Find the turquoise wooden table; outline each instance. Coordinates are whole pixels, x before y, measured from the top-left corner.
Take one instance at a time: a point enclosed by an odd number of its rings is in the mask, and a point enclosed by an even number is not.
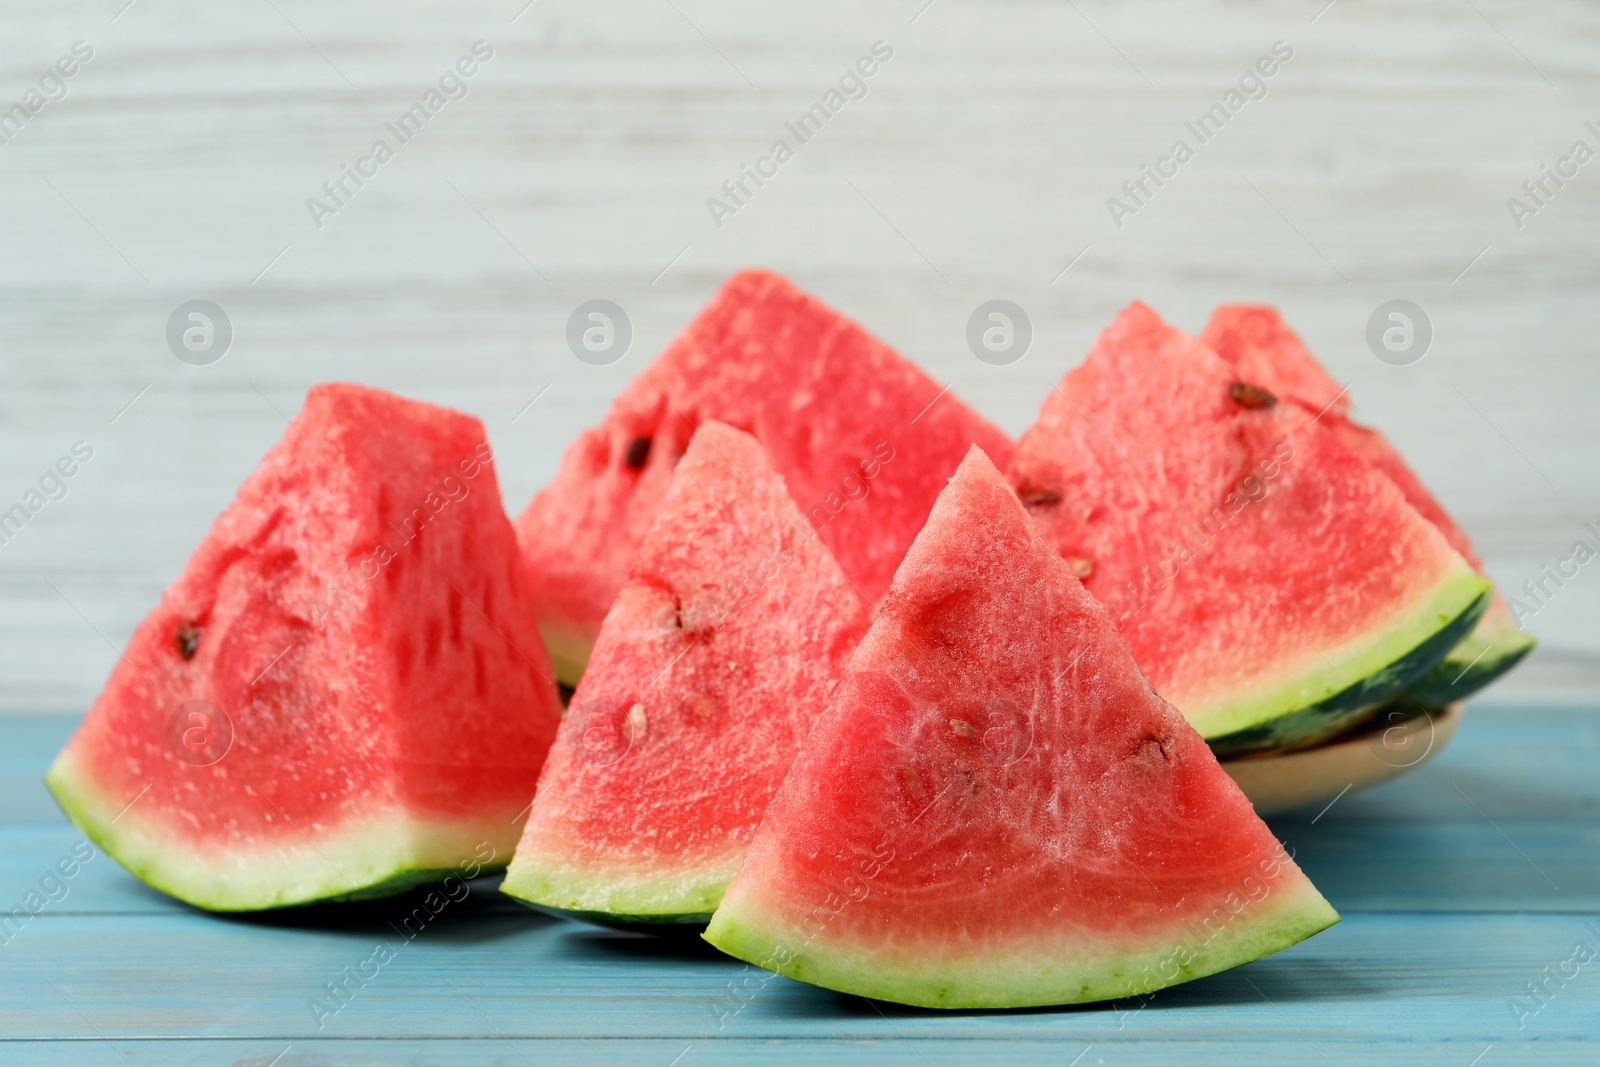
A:
[[[1455,1067],[1594,1062],[1600,1001],[1600,709],[1542,710],[1473,706],[1452,746],[1411,775],[1317,811],[1273,819],[1273,826],[1345,920],[1324,934],[1270,959],[1139,1000],[1061,1010],[936,1013],[865,1001],[770,976],[693,943],[665,942],[547,918],[499,897],[492,880],[481,880],[408,942],[396,927],[417,899],[316,909],[253,919],[206,916],[144,887],[84,842],[57,812],[39,777],[73,724],[64,716],[7,719],[0,754],[0,884],[8,909],[45,900],[35,917],[7,921],[0,955],[0,1063],[13,1064],[489,1065],[586,1063],[696,1067],[707,1064],[1137,1064],[1437,1064]],[[91,854],[69,880],[58,877],[58,860]],[[335,1000],[327,987],[341,981],[350,992]]]

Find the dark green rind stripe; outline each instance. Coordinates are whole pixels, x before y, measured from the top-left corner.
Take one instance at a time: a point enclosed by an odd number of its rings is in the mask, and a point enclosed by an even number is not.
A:
[[[1307,747],[1336,736],[1372,715],[1380,706],[1434,670],[1456,645],[1471,632],[1490,604],[1493,592],[1488,589],[1455,618],[1413,649],[1340,692],[1313,705],[1303,707],[1241,731],[1206,739],[1218,758],[1231,758],[1256,752]]]
[[[448,878],[453,876],[464,881],[467,877],[460,868],[399,869],[392,876],[374,884],[341,894],[284,906],[297,907],[318,904],[362,902],[396,896],[424,886],[441,884]],[[482,865],[475,877],[489,876],[504,872],[506,864]]]
[[[1454,654],[1454,650],[1432,670],[1403,692],[1398,699],[1408,704],[1436,711],[1451,703],[1462,700],[1484,688],[1509,671],[1531,652],[1536,642],[1528,635],[1521,635],[1521,641],[1501,652],[1493,648],[1476,661]]]

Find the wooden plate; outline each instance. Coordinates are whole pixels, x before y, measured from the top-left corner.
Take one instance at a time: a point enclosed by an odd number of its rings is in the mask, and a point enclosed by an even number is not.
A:
[[[1382,714],[1359,733],[1301,752],[1247,757],[1221,763],[1244,791],[1261,815],[1309,805],[1329,802],[1346,792],[1352,792],[1386,781],[1421,764],[1443,748],[1455,731],[1462,715],[1462,705],[1457,702],[1438,712],[1400,719],[1397,710]]]

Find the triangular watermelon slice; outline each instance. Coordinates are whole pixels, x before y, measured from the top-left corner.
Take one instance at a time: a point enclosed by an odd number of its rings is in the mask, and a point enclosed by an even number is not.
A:
[[[767,805],[869,621],[869,610],[788,495],[756,438],[713,420],[697,430],[633,565],[632,575],[613,605],[543,775],[503,890],[536,905],[610,923],[705,924],[736,869]]]
[[[72,820],[110,855],[152,886],[205,909],[246,910],[389,894],[451,873],[474,874],[508,862],[526,801],[560,721],[559,699],[534,625],[512,527],[505,514],[483,426],[476,418],[355,385],[321,385],[310,391],[304,408],[215,522],[159,605],[140,624],[83,723],[47,774],[48,785]]]
[[[1349,418],[1347,391],[1332,378],[1273,307],[1263,305],[1237,304],[1218,306],[1200,339],[1234,367],[1241,379],[1256,384],[1315,413],[1324,412],[1321,420],[1348,449],[1367,460],[1395,483],[1412,506],[1437,527],[1454,548],[1482,574],[1484,568],[1466,532],[1431,493],[1384,435]],[[1532,650],[1536,640],[1521,630],[1506,600],[1497,590],[1478,625],[1430,672],[1407,689],[1401,698],[1424,707],[1438,708],[1471,695],[1508,671]]]
[[[898,561],[919,530],[942,484],[973,442],[1003,463],[1013,443],[933,379],[853,322],[773,273],[749,269],[733,276],[664,352],[616,397],[601,424],[584,432],[567,450],[557,473],[516,521],[535,595],[539,625],[562,682],[575,685],[605,615],[657,510],[696,425],[708,418],[726,422],[758,437],[794,499],[862,596],[875,602],[887,588]]]
[[[931,1007],[988,1008],[1070,1003],[1126,997],[1224,970],[1283,949],[1337,922],[1338,916],[1286,854],[1194,730],[1146,682],[1106,613],[1041,536],[990,461],[974,448],[941,495],[824,715],[795,761],[705,936],[725,952],[797,979],[862,996]]]
[[[1213,352],[1135,302],[1106,329],[1086,359],[1045,398],[1038,421],[1024,434],[1008,476],[1048,539],[1086,575],[1085,585],[1110,608],[1146,676],[1222,754],[1313,744],[1341,731],[1432,669],[1478,620],[1488,600],[1488,584],[1377,470],[1342,445],[1313,415],[1239,379]]]

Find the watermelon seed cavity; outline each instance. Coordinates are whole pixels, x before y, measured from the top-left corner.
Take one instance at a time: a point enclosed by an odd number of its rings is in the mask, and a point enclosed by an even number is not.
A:
[[[652,445],[652,438],[645,436],[637,436],[631,442],[625,456],[628,466],[636,470],[642,469],[647,461]]]
[[[193,624],[187,621],[180,624],[175,633],[175,639],[178,649],[184,660],[191,660],[196,652],[200,635],[200,629]]]
[[[1234,382],[1229,388],[1229,395],[1242,406],[1252,409],[1267,409],[1276,405],[1278,401],[1276,396],[1266,389],[1244,382]]]
[[[1061,498],[1059,492],[1051,489],[1034,487],[1031,483],[1024,482],[1018,489],[1018,496],[1024,506],[1028,507],[1053,505],[1059,502]]]
[[[1134,756],[1142,762],[1153,765],[1168,763],[1174,758],[1168,748],[1174,744],[1172,737],[1158,737],[1154,735],[1146,735],[1139,743]]]

